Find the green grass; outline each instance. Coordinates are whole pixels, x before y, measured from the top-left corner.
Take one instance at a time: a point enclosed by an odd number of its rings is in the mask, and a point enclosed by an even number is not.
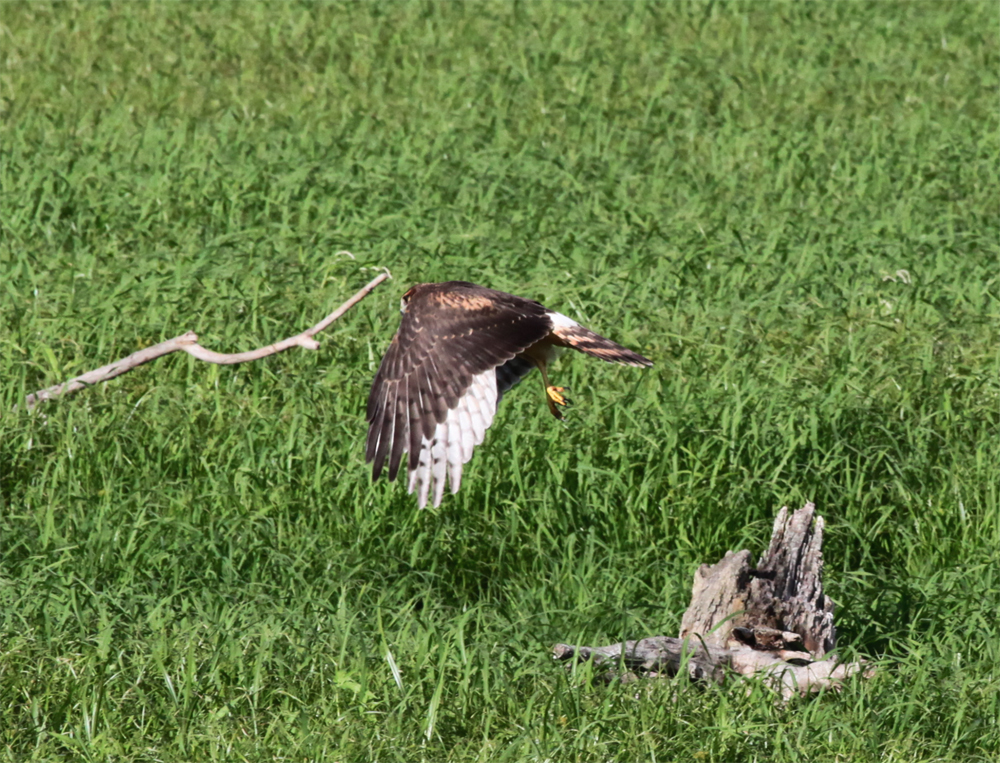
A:
[[[0,10],[0,752],[5,760],[628,761],[995,761],[1000,752],[1000,219],[997,8],[994,3],[630,4],[4,3]],[[656,360],[648,372],[564,356],[555,372],[578,401],[566,427],[550,419],[534,379],[509,395],[456,496],[422,513],[400,484],[371,484],[362,451],[366,389],[398,319],[398,297],[413,281],[466,279],[539,299]],[[680,681],[604,687],[549,660],[550,644],[676,633],[696,567],[738,547],[762,552],[776,509],[813,499],[829,524],[825,556],[843,656],[868,655],[879,668],[875,679],[782,707],[761,687],[700,688]],[[218,368],[178,354],[35,411],[10,413],[26,394],[190,329],[217,351],[249,350],[310,326],[385,265],[395,276],[324,334],[319,353],[291,352],[243,367]]]

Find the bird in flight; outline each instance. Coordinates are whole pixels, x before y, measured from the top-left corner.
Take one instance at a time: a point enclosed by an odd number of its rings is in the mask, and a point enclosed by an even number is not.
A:
[[[405,293],[401,300],[402,321],[384,356],[372,384],[367,406],[366,462],[373,462],[373,480],[379,477],[388,459],[388,479],[394,481],[407,452],[408,492],[416,492],[420,509],[425,507],[430,496],[436,508],[443,498],[446,476],[453,494],[459,490],[463,466],[471,459],[474,447],[482,443],[503,395],[535,367],[540,371],[550,413],[562,420],[560,408],[569,404],[564,388],[550,385],[547,371],[559,348],[569,347],[606,361],[640,367],[653,365],[650,360],[611,341],[535,301],[461,281],[418,284]]]

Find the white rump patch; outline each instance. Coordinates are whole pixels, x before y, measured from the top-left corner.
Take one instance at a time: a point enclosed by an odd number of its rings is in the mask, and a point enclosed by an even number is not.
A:
[[[446,476],[452,493],[456,493],[460,485],[463,465],[471,459],[474,447],[482,443],[486,432],[493,420],[497,406],[496,370],[492,369],[472,378],[471,385],[454,408],[447,412],[445,421],[437,425],[430,438],[422,436],[417,467],[410,471],[408,493],[417,493],[418,506],[423,509],[431,497],[433,507],[439,506],[443,498]]]
[[[560,313],[552,311],[548,311],[546,314],[552,323],[554,329],[567,329],[581,326],[577,322]]]

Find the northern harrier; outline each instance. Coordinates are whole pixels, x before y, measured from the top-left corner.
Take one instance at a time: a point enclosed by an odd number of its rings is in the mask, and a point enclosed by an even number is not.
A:
[[[560,406],[568,405],[563,388],[549,385],[547,367],[560,347],[570,347],[606,361],[635,366],[652,366],[652,361],[605,338],[537,302],[462,281],[417,284],[401,297],[401,324],[385,354],[373,382],[367,406],[368,430],[365,461],[373,463],[373,480],[378,478],[388,458],[388,478],[395,480],[404,454],[408,452],[409,492],[417,491],[419,506],[423,509],[432,493],[435,508],[442,502],[446,473],[453,494],[459,489],[463,465],[471,459],[474,447],[482,442],[503,394],[537,366],[542,376],[549,411],[561,420]]]

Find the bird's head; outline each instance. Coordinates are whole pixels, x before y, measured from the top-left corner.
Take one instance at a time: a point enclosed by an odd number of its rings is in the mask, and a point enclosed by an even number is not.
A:
[[[401,313],[406,313],[411,302],[421,296],[426,296],[430,286],[431,287],[439,286],[436,284],[420,283],[413,286],[406,292],[402,296],[400,303],[400,307]]]
[[[402,295],[400,302],[400,311],[405,314],[407,311],[408,305],[410,301],[420,285],[419,284],[412,287]]]

